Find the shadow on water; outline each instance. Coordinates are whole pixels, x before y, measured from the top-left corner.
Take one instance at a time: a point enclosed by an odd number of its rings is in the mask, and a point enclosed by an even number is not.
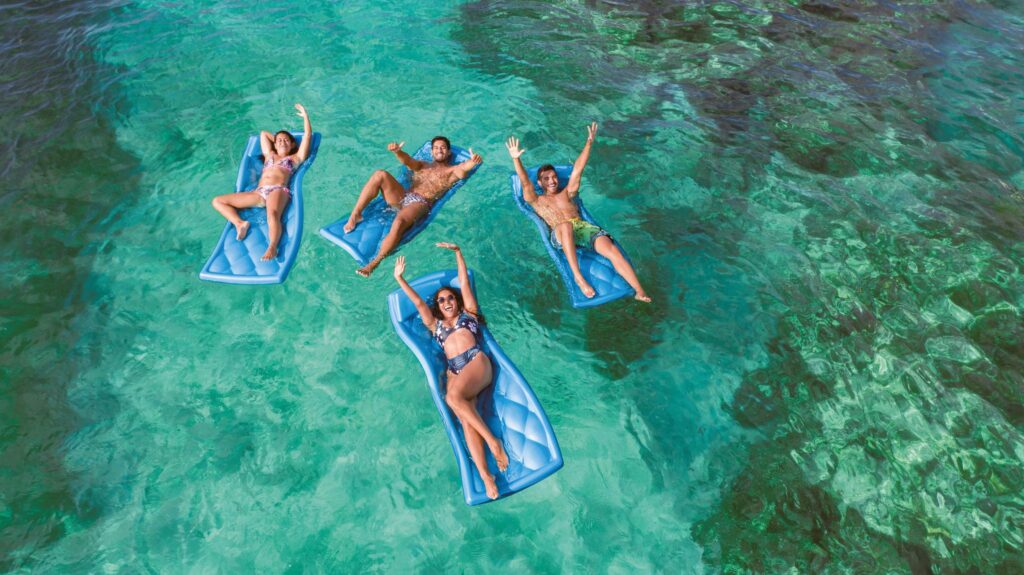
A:
[[[464,5],[465,24],[456,34],[476,67],[493,76],[525,78],[550,126],[530,138],[563,141],[579,118],[600,114],[617,150],[595,148],[589,178],[608,183],[602,194],[632,202],[638,223],[622,243],[653,246],[638,265],[656,286],[687,286],[658,294],[670,310],[611,308],[587,313],[586,344],[610,379],[625,379],[663,335],[706,323],[736,332],[755,318],[767,322],[763,365],[746,371],[724,406],[735,422],[763,438],[744,448],[739,474],[718,477],[721,499],[692,530],[708,563],[725,572],[1020,572],[1022,461],[1024,323],[1019,308],[1022,138],[1005,127],[1019,124],[1024,76],[1017,46],[1024,39],[1019,8],[948,2],[892,5],[821,1],[790,3],[593,2],[573,3],[506,2],[493,0]],[[680,425],[670,406],[680,402],[677,380],[651,394],[633,397],[654,434],[659,458],[687,455],[670,444]],[[717,270],[733,265],[753,312],[731,307],[733,321],[715,316],[723,301],[700,301],[706,292],[730,292],[718,274],[700,274],[702,256]],[[675,193],[690,178],[706,195],[706,201],[668,192],[649,208],[638,205],[653,178]],[[555,327],[565,319],[538,304],[536,321]],[[672,161],[662,162],[646,148],[668,144]],[[699,332],[697,339],[711,349],[724,343]],[[624,162],[634,169],[601,168]],[[665,263],[679,259],[684,273]]]
[[[567,143],[562,134],[575,134],[583,118],[600,117],[605,144],[595,147],[588,169],[588,182],[603,197],[621,201],[629,207],[604,223],[626,249],[655,304],[646,305],[624,299],[591,311],[555,310],[546,294],[524,300],[536,321],[554,331],[582,334],[582,347],[596,360],[595,369],[613,383],[596,391],[614,406],[624,397],[644,429],[629,420],[625,430],[636,438],[643,456],[661,489],[669,484],[688,490],[689,479],[678,476],[723,430],[707,431],[693,396],[714,395],[731,384],[729,360],[759,337],[758,328],[738,335],[733,325],[739,317],[750,317],[751,286],[745,272],[729,261],[737,255],[728,235],[739,228],[723,229],[718,218],[743,209],[743,201],[728,201],[710,216],[688,205],[683,183],[692,176],[687,168],[696,160],[709,180],[744,183],[738,157],[719,157],[715,164],[700,164],[700,151],[705,145],[690,133],[711,128],[721,141],[740,140],[750,124],[746,116],[756,101],[734,101],[728,117],[711,123],[695,115],[661,61],[643,62],[644,55],[620,44],[613,19],[599,21],[609,29],[594,31],[591,23],[601,19],[578,5],[552,6],[546,3],[477,2],[463,7],[467,24],[455,33],[475,66],[495,77],[513,76],[528,79],[538,95],[532,103],[546,115],[543,129],[521,135],[524,142],[551,140]],[[709,366],[697,364],[700,351],[678,349],[681,340],[714,356]],[[714,289],[690,300],[692,284]],[[745,90],[740,81],[725,81],[736,91]],[[681,512],[682,516],[693,517],[693,508]],[[671,139],[676,134],[685,134],[683,141]],[[708,377],[715,381],[701,390]]]
[[[90,272],[94,259],[102,256],[103,227],[137,182],[137,163],[131,154],[119,148],[112,129],[100,111],[116,105],[111,85],[118,72],[100,65],[92,57],[87,32],[118,3],[48,2],[4,8],[6,36],[0,45],[0,114],[6,135],[0,163],[6,187],[0,199],[0,242],[5,248],[0,305],[0,422],[0,466],[4,469],[0,483],[0,571],[31,565],[34,552],[67,534],[95,522],[103,513],[101,502],[90,497],[88,486],[76,485],[76,477],[64,464],[64,443],[72,434],[95,421],[106,419],[119,409],[111,397],[91,398],[94,411],[80,414],[68,404],[69,387],[81,365],[91,364],[102,351],[89,346],[89,333],[104,329],[103,288]]]

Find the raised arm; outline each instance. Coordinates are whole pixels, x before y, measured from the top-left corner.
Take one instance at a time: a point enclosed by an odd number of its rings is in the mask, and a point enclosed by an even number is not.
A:
[[[403,291],[412,302],[420,315],[421,320],[428,329],[432,331],[435,329],[436,321],[430,308],[414,289],[410,286],[403,276],[405,268],[405,256],[399,256],[396,260],[394,271],[394,276]]]
[[[469,149],[470,158],[467,160],[457,165],[452,172],[453,176],[457,179],[464,179],[474,167],[482,163],[482,157],[478,154],[473,153],[472,148]]]
[[[465,310],[475,315],[479,315],[479,307],[469,279],[468,269],[465,262],[461,249],[456,244],[441,242],[435,246],[454,251],[456,256],[460,286]]]
[[[265,159],[269,159],[274,149],[273,141],[274,135],[268,131],[264,130],[260,132],[260,141],[261,151]]]
[[[588,128],[588,136],[585,144],[573,167],[566,190],[570,198],[575,197],[578,193],[581,181],[581,176],[590,156],[591,147],[597,132],[597,123],[593,122]]]
[[[304,134],[298,150],[296,154],[299,163],[304,162],[308,157],[313,136],[310,120],[304,107],[300,104],[296,102],[295,106],[298,115],[303,118],[304,124],[303,128]]]
[[[513,161],[514,167],[520,181],[524,200],[528,203],[533,203],[537,198],[534,186],[530,180],[520,158],[526,150],[520,148],[520,144],[518,139],[514,137],[510,137],[506,142],[506,146]]]
[[[417,160],[402,150],[405,142],[404,141],[399,143],[390,142],[387,147],[388,151],[394,153],[397,159],[405,166],[414,172],[419,170],[426,166],[424,162]]]

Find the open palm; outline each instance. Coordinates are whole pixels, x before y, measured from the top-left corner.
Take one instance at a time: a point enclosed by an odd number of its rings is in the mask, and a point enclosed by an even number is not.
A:
[[[518,139],[514,137],[510,137],[506,142],[506,146],[512,159],[517,159],[521,157],[525,150],[520,148],[520,143]]]

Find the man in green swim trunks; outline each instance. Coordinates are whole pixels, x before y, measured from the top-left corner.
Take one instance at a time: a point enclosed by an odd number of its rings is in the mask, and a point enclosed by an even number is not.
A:
[[[542,166],[536,176],[543,193],[537,194],[520,159],[525,150],[520,149],[518,139],[510,137],[506,144],[522,186],[523,198],[550,227],[552,243],[563,250],[577,284],[586,297],[594,297],[595,291],[580,271],[575,247],[591,249],[609,260],[617,272],[636,292],[635,299],[646,302],[652,301],[641,285],[632,267],[607,233],[603,229],[580,218],[579,210],[574,200],[578,193],[582,174],[588,160],[597,129],[597,123],[593,122],[588,128],[588,136],[585,144],[574,164],[568,184],[564,189],[558,190],[558,178],[554,167],[549,164]]]

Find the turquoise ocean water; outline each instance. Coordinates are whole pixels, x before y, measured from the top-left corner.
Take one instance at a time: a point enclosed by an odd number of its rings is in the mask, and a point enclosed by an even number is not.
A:
[[[537,2],[157,2],[104,2],[24,2],[0,6],[0,116],[3,126],[0,207],[0,571],[46,573],[325,572],[1018,573],[1024,571],[1024,277],[1023,9],[1014,2]],[[349,211],[359,186],[375,168],[396,168],[386,142],[403,139],[410,149],[440,132],[484,155],[484,166],[405,253],[411,277],[452,265],[436,240],[464,245],[492,331],[529,380],[551,419],[567,462],[558,474],[514,497],[473,509],[463,504],[455,463],[416,360],[391,330],[383,297],[394,288],[390,259],[370,281],[358,278],[353,260],[314,232]],[[246,137],[259,129],[300,129],[292,104],[303,102],[324,142],[304,182],[306,225],[298,262],[283,286],[241,287],[200,282],[196,276],[224,225],[209,200],[231,190]],[[574,311],[532,225],[515,209],[508,186],[507,135],[521,136],[528,164],[572,161],[592,119],[602,124],[582,191],[589,207],[627,249],[656,303],[616,302],[591,311]]]

